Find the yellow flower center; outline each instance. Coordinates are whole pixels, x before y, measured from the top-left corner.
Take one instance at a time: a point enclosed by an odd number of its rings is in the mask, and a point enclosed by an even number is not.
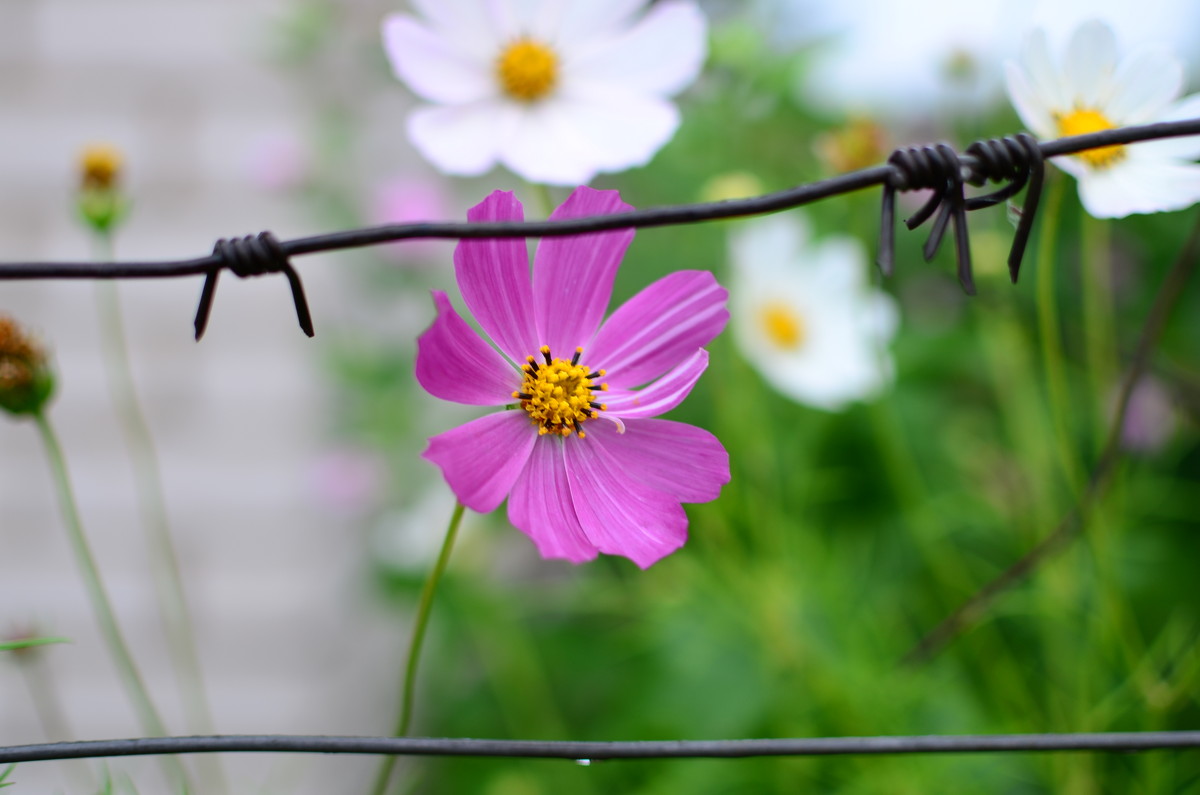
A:
[[[1105,115],[1098,111],[1090,109],[1078,109],[1066,114],[1054,114],[1060,136],[1065,137],[1080,135],[1112,129],[1116,127]],[[1125,154],[1123,145],[1114,145],[1081,152],[1076,155],[1090,165],[1097,168],[1107,167],[1124,158]]]
[[[576,432],[581,439],[586,435],[581,429],[582,423],[606,409],[606,405],[593,401],[593,391],[604,391],[608,389],[607,384],[596,384],[594,380],[604,376],[605,370],[593,371],[578,362],[584,350],[577,347],[571,359],[567,360],[552,357],[548,346],[542,346],[540,350],[544,363],[530,355],[522,369],[524,376],[521,390],[512,393],[512,397],[520,399],[522,408],[528,413],[539,434],[554,433],[566,437]]]
[[[795,350],[803,344],[806,336],[806,331],[803,319],[792,307],[786,304],[776,302],[767,304],[762,308],[759,319],[768,338],[776,347],[788,350]]]
[[[558,57],[549,47],[533,40],[522,38],[509,45],[501,54],[497,62],[497,75],[504,91],[512,98],[526,102],[533,102],[546,96],[555,86],[558,76]]]
[[[85,189],[108,190],[114,187],[120,174],[123,159],[120,151],[111,145],[103,144],[96,144],[86,147],[80,155],[79,164],[81,183]]]

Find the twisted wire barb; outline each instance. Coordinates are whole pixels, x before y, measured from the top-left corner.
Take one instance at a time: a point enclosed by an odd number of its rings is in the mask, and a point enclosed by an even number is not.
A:
[[[879,264],[886,274],[892,270],[894,193],[934,187],[935,197],[907,223],[913,229],[941,207],[925,249],[926,259],[933,258],[950,221],[954,222],[959,280],[970,294],[973,290],[965,213],[1004,201],[1028,183],[1027,198],[1008,263],[1014,282],[1033,221],[1040,189],[1043,159],[1098,148],[1200,134],[1200,118],[1112,129],[1038,143],[1029,135],[974,143],[961,156],[947,144],[897,151],[886,164],[760,196],[743,199],[659,207],[614,214],[549,221],[469,223],[427,222],[376,226],[280,241],[268,232],[239,239],[218,241],[211,255],[191,259],[131,262],[0,262],[0,280],[31,279],[108,279],[207,276],[195,322],[197,340],[205,329],[219,271],[226,268],[242,277],[280,272],[289,279],[301,329],[311,337],[312,325],[300,280],[288,259],[293,256],[420,238],[469,239],[564,236],[617,229],[677,225],[761,214],[792,208],[873,186],[885,186]],[[966,199],[963,184],[980,186],[990,181],[1009,183],[992,194]]]
[[[1076,751],[1119,752],[1200,748],[1200,731],[1161,731],[1157,732],[895,736],[674,741],[632,741],[598,742],[478,739],[271,735],[239,735],[149,738],[66,742],[0,747],[0,764],[85,758],[221,752],[250,752],[564,759],[581,761],[688,758],[739,758],[788,756],[875,755],[984,752],[989,753]]]

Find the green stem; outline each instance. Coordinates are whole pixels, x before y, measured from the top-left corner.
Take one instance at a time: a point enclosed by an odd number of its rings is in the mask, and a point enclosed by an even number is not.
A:
[[[167,736],[165,726],[150,697],[121,631],[102,581],[90,546],[85,535],[70,481],[62,448],[45,413],[39,410],[33,417],[41,435],[58,495],[68,537],[80,567],[83,582],[102,634],[144,731],[150,736]],[[164,757],[164,765],[179,791],[186,792],[190,789],[186,773],[177,757]]]
[[[394,733],[396,737],[406,736],[410,728],[413,710],[413,698],[420,655],[436,590],[447,566],[465,509],[460,501],[455,507],[446,532],[440,552],[433,569],[426,581],[421,594],[409,647],[401,690],[401,698]],[[385,756],[381,762],[371,792],[375,795],[382,795],[386,792],[396,761],[396,756]]]
[[[112,400],[131,460],[142,522],[150,554],[152,577],[167,645],[178,678],[188,730],[196,734],[214,734],[214,725],[205,688],[195,634],[176,548],[172,537],[157,452],[149,426],[139,402],[130,360],[119,296],[115,282],[99,282],[95,291],[101,334],[101,340]],[[218,756],[205,754],[199,764],[206,781],[205,791],[227,792],[228,787]],[[96,232],[93,236],[93,256],[101,262],[115,259],[111,232]]]
[[[1117,379],[1117,349],[1114,322],[1114,300],[1112,280],[1111,243],[1111,227],[1108,221],[1093,218],[1085,212],[1081,225],[1083,317],[1093,410],[1094,448],[1097,453],[1102,445],[1108,410],[1108,393]]]
[[[539,216],[548,218],[555,206],[548,185],[541,183],[527,182],[538,210]]]
[[[1055,286],[1057,229],[1065,187],[1064,181],[1060,178],[1052,179],[1045,206],[1038,250],[1036,296],[1039,331],[1042,347],[1043,363],[1060,463],[1072,494],[1077,494],[1082,480],[1079,464],[1073,451],[1069,421],[1070,399],[1060,333],[1060,324]]]

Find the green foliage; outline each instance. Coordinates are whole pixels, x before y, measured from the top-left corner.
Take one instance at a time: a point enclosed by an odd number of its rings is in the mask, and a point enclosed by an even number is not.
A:
[[[1131,218],[1108,225],[1114,286],[1106,296],[1115,346],[1111,380],[1097,384],[1081,295],[1096,269],[1072,183],[1060,214],[1041,218],[1018,285],[1009,286],[1003,263],[1013,228],[1000,207],[970,215],[980,296],[967,299],[956,286],[950,245],[929,265],[920,258],[925,232],[897,231],[897,274],[882,285],[901,305],[894,385],[884,397],[834,414],[804,407],[772,391],[724,335],[712,345],[709,371],[673,417],[712,430],[730,452],[734,478],[714,503],[688,506],[691,539],[682,550],[643,573],[624,560],[603,559],[583,566],[544,561],[502,515],[477,518],[457,549],[437,604],[419,687],[418,732],[423,735],[598,740],[1186,729],[1200,722],[1200,611],[1192,580],[1200,549],[1194,485],[1200,474],[1200,380],[1193,342],[1200,337],[1200,293],[1190,288],[1169,321],[1151,371],[1169,397],[1168,426],[1164,442],[1126,451],[1110,487],[1096,499],[1083,534],[995,599],[926,663],[901,662],[926,633],[1046,536],[1085,496],[1067,469],[1088,473],[1108,430],[1116,391],[1155,294],[1197,218],[1197,211]],[[1054,754],[571,763],[531,760],[427,760],[409,768],[411,791],[530,795],[557,792],[703,793],[1146,792],[1196,792],[1200,762],[1195,754],[1152,753],[1133,756]],[[702,81],[683,98],[683,127],[648,167],[596,180],[638,207],[698,200],[714,176],[739,171],[774,191],[832,173],[818,142],[847,125],[797,104],[791,85],[806,55],[772,55],[741,28],[717,31],[714,55]],[[369,316],[326,349],[340,409],[333,432],[387,455],[394,471],[390,490],[363,523],[412,506],[435,478],[418,456],[426,438],[474,415],[425,396],[412,377],[413,337],[372,335]],[[669,271],[701,267],[727,280],[727,222],[639,231],[618,277],[613,305]],[[1052,268],[1068,404],[1065,427],[1056,427],[1033,289],[1040,269]],[[817,235],[852,234],[875,251],[879,195],[869,192],[809,207]],[[422,284],[454,291],[449,257],[421,276],[368,267],[359,287],[367,304],[407,301]],[[413,606],[423,571],[379,563],[378,592],[402,614]],[[971,137],[1003,135],[1016,129],[1010,112],[970,118]],[[931,120],[921,120],[921,138],[970,142]],[[1038,236],[1056,227],[1052,262],[1038,261]],[[475,203],[497,184],[464,189],[463,203]]]

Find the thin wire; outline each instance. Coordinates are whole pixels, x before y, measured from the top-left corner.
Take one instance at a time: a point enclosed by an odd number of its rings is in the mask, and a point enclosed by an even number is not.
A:
[[[796,207],[865,188],[888,184],[900,191],[907,188],[903,171],[892,164],[874,167],[756,197],[716,202],[668,206],[614,214],[550,221],[471,223],[433,222],[385,225],[318,235],[278,242],[285,257],[354,248],[401,240],[422,238],[465,239],[560,236],[626,228],[639,228],[685,224],[763,214]],[[89,262],[0,263],[0,280],[61,278],[70,279],[157,278],[206,275],[228,264],[221,255],[214,254],[182,260],[101,263]],[[1054,157],[1094,149],[1143,141],[1200,134],[1200,118],[1106,130],[1037,144],[1043,157]],[[967,182],[983,164],[975,155],[958,155]]]
[[[936,753],[997,753],[1075,751],[1120,752],[1200,748],[1200,731],[1162,731],[1158,732],[897,736],[674,741],[595,742],[435,738],[269,735],[236,735],[150,738],[53,743],[0,747],[0,764],[70,759],[169,754],[255,752],[567,759],[594,761],[598,760],[692,758],[731,758],[792,756],[921,754]]]

